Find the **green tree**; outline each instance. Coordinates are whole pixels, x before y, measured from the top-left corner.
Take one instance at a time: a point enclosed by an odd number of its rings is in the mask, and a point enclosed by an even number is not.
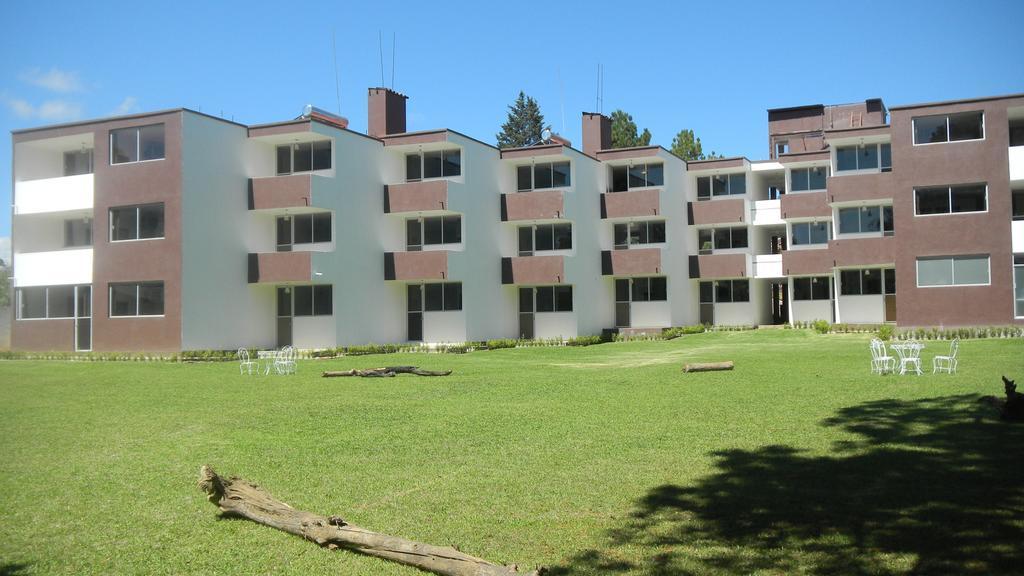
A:
[[[649,146],[651,139],[651,133],[645,128],[642,133],[638,133],[638,129],[631,115],[620,109],[613,111],[610,117],[611,120],[612,148],[626,148],[642,146]]]
[[[688,161],[720,158],[724,157],[713,151],[706,155],[703,153],[701,141],[699,137],[695,137],[694,132],[690,129],[683,129],[674,137],[671,148],[672,153]]]
[[[536,100],[522,92],[521,90],[514,104],[509,106],[508,119],[502,126],[501,132],[496,135],[498,148],[513,148],[533,145],[540,141],[543,130],[547,127],[544,122],[544,117]]]

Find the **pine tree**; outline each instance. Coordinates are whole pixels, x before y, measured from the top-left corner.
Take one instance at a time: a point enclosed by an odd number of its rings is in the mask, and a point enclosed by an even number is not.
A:
[[[671,152],[687,161],[713,159],[722,157],[713,151],[706,155],[703,153],[701,141],[699,137],[695,137],[694,132],[690,129],[682,129],[674,138],[672,143]]]
[[[638,128],[633,120],[632,116],[620,109],[616,109],[611,115],[612,148],[628,148],[642,146],[649,146],[651,139],[651,133],[645,128],[642,133],[638,134]]]
[[[498,148],[514,148],[528,146],[535,144],[541,140],[541,134],[546,127],[543,116],[536,100],[522,92],[521,90],[514,104],[509,106],[508,119],[502,126],[501,132],[496,135]]]

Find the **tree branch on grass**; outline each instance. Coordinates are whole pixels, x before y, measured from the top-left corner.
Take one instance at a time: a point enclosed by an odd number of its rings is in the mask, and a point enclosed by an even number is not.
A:
[[[412,374],[420,376],[447,376],[451,374],[452,370],[442,371],[437,371],[423,370],[413,366],[393,366],[391,367],[386,367],[366,369],[353,369],[345,371],[324,371],[321,377],[349,377],[353,376],[368,377],[393,377],[399,374]]]

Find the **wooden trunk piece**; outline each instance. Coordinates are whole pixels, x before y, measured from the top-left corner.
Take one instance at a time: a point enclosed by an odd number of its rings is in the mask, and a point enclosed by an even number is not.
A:
[[[350,524],[336,516],[327,517],[295,509],[276,499],[264,489],[237,477],[221,478],[210,466],[203,466],[200,471],[199,488],[206,493],[209,501],[218,506],[224,514],[243,518],[302,537],[330,549],[341,548],[411,566],[445,576],[538,576],[545,571],[519,572],[516,566],[501,566],[461,552],[451,547],[440,547],[378,533]]]
[[[452,370],[442,371],[435,371],[423,370],[413,366],[393,366],[391,367],[386,367],[366,369],[353,369],[345,371],[324,371],[321,377],[349,377],[353,376],[368,377],[393,377],[399,374],[412,374],[420,376],[446,376],[451,374]]]
[[[709,371],[732,370],[734,367],[734,363],[730,360],[725,362],[711,363],[694,363],[685,365],[683,371],[686,372],[700,372]]]

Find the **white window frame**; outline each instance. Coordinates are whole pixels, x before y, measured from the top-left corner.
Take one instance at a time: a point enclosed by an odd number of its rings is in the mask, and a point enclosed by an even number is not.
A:
[[[668,302],[670,295],[668,284],[668,277],[665,275],[655,275],[651,276],[640,276],[624,278],[615,278],[615,282],[625,281],[628,282],[629,300],[625,301],[616,300],[616,303],[640,303],[663,302]],[[637,300],[633,299],[633,286],[637,280],[645,279],[648,283],[648,294],[650,294],[650,281],[653,279],[663,279],[665,283],[665,298],[657,300],[650,299],[644,300]]]
[[[852,175],[869,174],[888,173],[892,171],[892,147],[891,142],[875,142],[863,144],[836,145],[832,154],[833,161],[830,167],[830,175],[835,177]],[[858,159],[858,168],[846,170],[838,170],[838,164],[839,148],[865,148],[871,146],[875,147],[878,160],[878,165],[874,168],[859,168],[859,152],[856,156]],[[883,167],[881,149],[882,145],[888,145],[890,149],[889,158],[891,164],[887,167]]]
[[[135,242],[166,239],[166,205],[163,201],[154,203],[138,204],[133,205],[115,206],[108,208],[108,234],[107,238],[110,243],[120,243]],[[140,238],[141,228],[140,208],[149,206],[160,206],[164,217],[164,225],[163,236]],[[135,209],[135,217],[136,221],[135,232],[136,236],[133,238],[117,240],[113,239],[113,223],[112,212],[116,210],[131,209]],[[93,239],[95,242],[95,235]]]
[[[668,243],[668,236],[669,232],[666,219],[653,219],[651,220],[636,220],[624,222],[614,222],[612,230],[612,239],[613,249],[620,250],[630,249],[634,246],[641,246],[645,247],[658,246],[663,246]],[[635,224],[642,224],[647,227],[647,237],[650,238],[650,225],[653,223],[663,223],[665,230],[665,240],[661,242],[639,242],[633,243],[630,231],[630,227]],[[626,226],[626,244],[615,244],[615,226],[622,225]]]
[[[833,210],[832,227],[832,234],[831,239],[847,239],[895,236],[895,217],[893,204],[864,204],[862,205],[855,205],[835,206]],[[858,209],[858,228],[862,228],[860,221],[860,210],[863,208],[878,208],[880,213],[880,230],[876,232],[875,231],[859,232],[841,232],[841,224],[840,211],[848,209]],[[890,208],[893,212],[892,218],[893,230],[889,231],[885,231],[885,208]]]
[[[786,193],[800,194],[826,191],[828,178],[832,175],[831,166],[827,165],[813,165],[811,166],[796,167],[790,168],[787,172]],[[793,186],[793,173],[797,171],[809,171],[821,168],[825,170],[825,187],[796,191]],[[808,174],[808,185],[810,185],[809,176]]]
[[[919,257],[915,258],[915,285],[920,289],[983,286],[990,286],[992,281],[991,272],[991,255],[957,255],[955,256],[937,256]],[[962,284],[956,283],[954,260],[958,258],[962,259],[971,258],[979,258],[983,256],[986,259],[988,282],[984,283]],[[952,284],[932,285],[921,286],[919,278],[919,267],[921,259],[928,260],[943,260],[947,259],[950,261],[952,281]]]
[[[534,161],[529,164],[520,164],[515,166],[515,182],[516,192],[523,193],[537,191],[562,190],[568,190],[572,188],[575,179],[573,161],[565,159],[538,162]],[[569,165],[569,183],[565,186],[553,186],[539,189],[535,187],[536,179],[536,167],[539,165],[550,165],[552,172],[552,183],[553,185],[554,164],[564,164]],[[519,188],[518,173],[519,168],[530,166],[530,188],[523,189]]]
[[[699,182],[701,178],[707,178],[709,183],[709,196],[705,197],[696,196],[698,201],[705,201],[719,199],[727,199],[737,197],[746,197],[749,193],[748,181],[746,171],[721,174],[714,174],[703,176],[696,176],[695,191],[699,189]],[[744,193],[733,194],[731,190],[731,176],[743,176],[744,180]],[[714,177],[725,177],[727,193],[720,195],[714,195]]]
[[[113,128],[108,131],[108,163],[111,167],[120,165],[162,161],[166,159],[166,123],[155,123],[140,126],[117,128]],[[160,125],[164,126],[164,157],[143,160],[141,158],[141,129]],[[136,154],[136,161],[119,162],[115,163],[113,160],[113,153],[114,149],[113,142],[113,133],[127,130],[134,130],[135,134]]]
[[[408,252],[411,246],[418,246],[418,248],[410,251],[427,251],[441,247],[449,247],[462,245],[465,234],[464,224],[464,220],[461,214],[446,214],[438,216],[425,216],[409,218],[405,219],[406,248]],[[442,242],[438,243],[427,243],[425,236],[425,220],[436,219],[441,221]],[[447,242],[444,236],[444,218],[459,218],[459,234],[460,240],[457,242]],[[419,224],[420,244],[416,245],[412,245],[408,243],[408,225],[409,221],[415,221]]]
[[[419,182],[426,182],[458,178],[463,175],[462,147],[452,147],[435,150],[422,150],[407,152],[403,155],[403,170],[405,174],[404,182],[408,183]],[[425,154],[432,152],[439,152],[441,155],[442,169],[442,175],[428,178],[424,176],[425,172],[425,162],[424,158]],[[444,154],[455,151],[459,153],[459,174],[444,176]],[[408,179],[408,156],[419,156],[420,172],[420,178],[416,179]]]
[[[107,319],[113,319],[136,318],[161,318],[166,316],[166,282],[159,280],[151,281],[119,282],[108,282],[108,300]],[[159,283],[163,289],[164,309],[164,314],[139,314],[140,302],[139,291],[142,284],[156,284]],[[114,286],[134,286],[136,303],[134,315],[112,315],[112,292]]]
[[[986,121],[986,114],[984,110],[970,110],[972,111],[950,112],[942,114],[928,114],[920,116],[912,117],[911,127],[911,138],[912,146],[923,146],[983,141],[987,138]],[[949,116],[953,115],[962,114],[974,113],[976,112],[981,114],[981,127],[982,137],[980,138],[965,140],[949,140]],[[938,117],[943,116],[946,122],[947,140],[942,142],[916,143],[916,122],[918,118]]]
[[[968,183],[964,184],[925,186],[921,186],[913,188],[914,217],[920,217],[949,216],[956,215],[985,214],[989,212],[989,189],[987,183]],[[956,187],[971,186],[973,185],[983,185],[985,188],[985,210],[978,211],[952,212],[952,188]],[[917,199],[918,191],[922,189],[935,188],[941,188],[946,187],[949,208],[949,212],[940,213],[922,214],[918,213],[918,204]]]
[[[617,168],[626,170],[626,189],[617,191],[611,189],[611,177],[609,180],[609,193],[614,193],[629,192],[635,190],[657,189],[665,187],[664,181],[665,177],[664,162],[658,161],[650,162],[639,162],[627,165],[615,165],[609,166],[609,176]],[[642,167],[645,181],[645,185],[635,187],[631,186],[630,171],[638,167]],[[650,184],[647,177],[650,166],[661,166],[662,170],[662,184]]]
[[[548,284],[544,285],[522,286],[519,289],[529,289],[533,291],[533,298],[532,302],[533,306],[532,312],[518,312],[521,314],[533,313],[534,314],[552,314],[559,313],[572,314],[577,311],[577,306],[574,285],[570,284]],[[537,310],[537,293],[538,289],[548,289],[552,289],[554,310],[546,311],[541,311]],[[572,301],[572,309],[568,310],[558,310],[557,304],[558,300],[555,291],[561,288],[569,290]]]
[[[830,302],[834,300],[836,296],[833,285],[833,278],[830,274],[828,275],[800,276],[792,276],[792,302]],[[796,282],[804,280],[810,282],[811,298],[804,299],[796,297]],[[828,287],[828,298],[813,298],[814,286],[814,282],[824,280]],[[884,292],[884,277],[883,279],[883,294]]]
[[[829,241],[833,240],[835,236],[831,220],[816,219],[818,220],[787,221],[787,250],[817,249],[828,248]],[[794,236],[793,227],[801,225],[815,225],[823,223],[826,225],[827,238],[825,242],[817,243],[799,244],[795,244],[793,240]]]

